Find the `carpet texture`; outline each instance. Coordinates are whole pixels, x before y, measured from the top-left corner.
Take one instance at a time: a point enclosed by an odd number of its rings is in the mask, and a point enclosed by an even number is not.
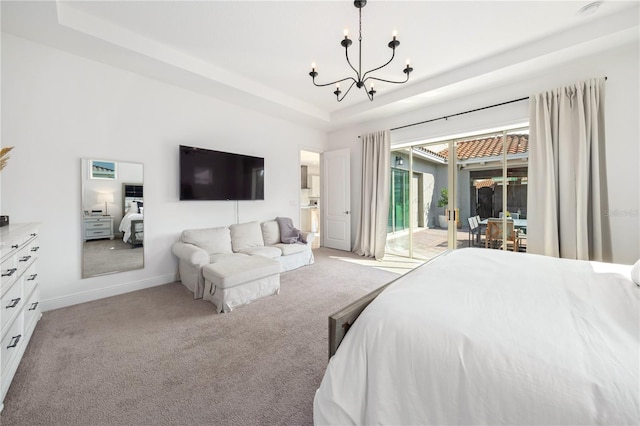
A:
[[[0,416],[0,423],[6,425],[312,425],[312,400],[327,366],[327,316],[350,302],[397,277],[394,273],[340,259],[358,259],[353,253],[321,248],[314,251],[316,264],[281,274],[281,291],[279,295],[261,299],[227,314],[216,314],[214,305],[202,300],[193,300],[191,293],[180,283],[174,283],[43,313],[4,402],[6,406]]]
[[[90,240],[83,243],[82,267],[83,271],[83,277],[91,277],[116,272],[121,272],[144,268],[144,251],[143,246],[132,247],[130,244],[123,242],[121,238],[117,237],[112,240],[106,239],[94,240]]]

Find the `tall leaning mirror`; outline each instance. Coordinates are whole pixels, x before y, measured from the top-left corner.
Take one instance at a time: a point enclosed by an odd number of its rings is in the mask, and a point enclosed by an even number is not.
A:
[[[81,173],[82,191],[81,233],[82,237],[82,278],[86,278],[144,268],[144,185],[142,164],[100,159],[82,159]]]

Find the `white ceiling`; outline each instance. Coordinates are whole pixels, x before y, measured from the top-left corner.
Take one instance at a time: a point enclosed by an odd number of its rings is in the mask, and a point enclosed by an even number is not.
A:
[[[317,62],[318,82],[326,82],[354,75],[344,59],[344,50],[340,45],[344,28],[349,28],[354,44],[350,49],[352,58],[357,58],[358,11],[351,1],[75,1],[10,1],[2,0],[2,31],[42,43],[274,115],[328,130],[385,115],[391,115],[457,96],[480,84],[485,88],[518,80],[528,73],[599,50],[638,39],[639,1],[606,1],[592,14],[578,13],[590,1],[369,1],[363,10],[363,71],[386,62],[392,51],[386,46],[395,29],[401,42],[395,60],[376,76],[387,79],[402,79],[405,59],[409,58],[414,69],[409,83],[398,85],[376,83],[377,97],[370,103],[363,90],[354,89],[339,104],[332,93],[335,87],[315,88],[308,73],[312,62]]]

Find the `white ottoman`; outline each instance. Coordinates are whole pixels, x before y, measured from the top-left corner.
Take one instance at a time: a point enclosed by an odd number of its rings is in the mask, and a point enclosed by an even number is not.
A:
[[[235,307],[247,304],[262,297],[278,294],[280,287],[280,278],[281,266],[279,262],[262,256],[245,256],[234,259],[208,264],[202,268],[205,283],[203,299],[211,301],[215,305],[219,313],[232,311]]]

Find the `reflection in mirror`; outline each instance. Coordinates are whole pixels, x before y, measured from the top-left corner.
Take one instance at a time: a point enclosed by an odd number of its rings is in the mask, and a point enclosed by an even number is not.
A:
[[[144,241],[143,164],[91,159],[83,159],[81,163],[82,201],[82,278],[140,269],[144,267]]]

